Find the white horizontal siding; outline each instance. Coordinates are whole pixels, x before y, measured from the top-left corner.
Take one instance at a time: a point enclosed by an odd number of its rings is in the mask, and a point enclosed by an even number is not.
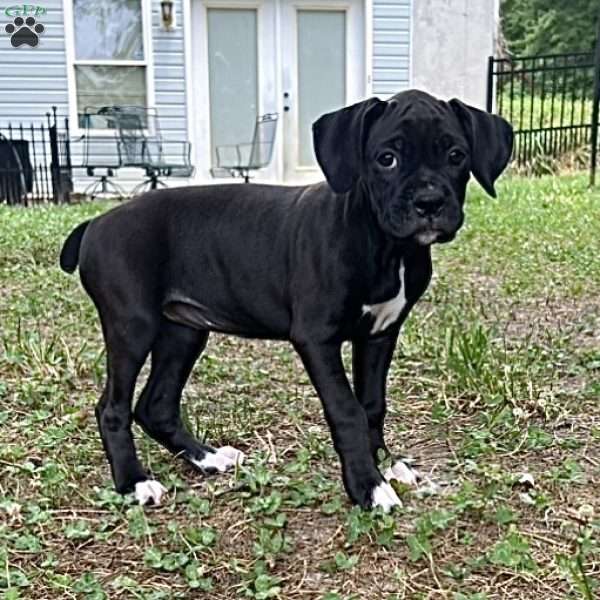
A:
[[[61,119],[69,114],[66,54],[65,47],[65,26],[62,0],[46,0],[47,14],[38,20],[46,27],[36,48],[24,46],[13,48],[7,35],[0,36],[0,129],[10,122],[14,126],[47,123],[46,114],[56,105]],[[165,32],[160,25],[160,0],[151,0],[152,24],[152,58],[153,68],[149,68],[149,77],[153,71],[153,103],[157,108],[160,120],[161,134],[168,140],[187,140],[187,125],[182,0],[175,0],[177,26],[173,31]],[[127,187],[142,180],[143,173],[136,169],[121,169],[116,180]],[[94,153],[109,155],[115,152],[114,140],[108,138],[105,143],[94,148]],[[83,145],[75,141],[72,145],[72,159],[75,166],[82,164]],[[76,168],[74,173],[78,190],[90,182],[82,168]],[[176,157],[171,154],[166,158],[173,161]],[[167,150],[173,146],[166,144]]]
[[[62,0],[46,0],[43,5],[47,10],[46,14],[37,19],[45,28],[39,39],[39,44],[34,49],[28,46],[12,47],[8,37],[3,30],[0,39],[0,127],[6,126],[10,121],[13,125],[35,123],[46,123],[46,113],[50,111],[53,105],[57,106],[59,114],[66,115],[68,106],[68,96]]]
[[[373,14],[372,83],[373,93],[385,97],[405,89],[409,86],[410,76],[409,70],[410,60],[411,0],[373,0]]]
[[[155,102],[161,121],[161,130],[166,139],[179,140],[187,140],[186,92],[183,23],[183,11],[182,0],[175,0],[174,7],[176,15],[176,27],[173,31],[167,32],[160,27],[160,0],[152,0],[152,29],[153,37]]]
[[[7,37],[0,37],[0,127],[7,122],[45,122],[45,115],[52,105],[56,105],[61,116],[68,114],[67,70],[64,37],[62,0],[46,0],[47,13],[42,20],[46,28],[37,48],[12,48]],[[153,78],[153,103],[159,112],[162,135],[169,140],[186,140],[188,136],[188,116],[186,110],[186,90],[182,0],[175,0],[175,7],[177,26],[174,31],[164,32],[160,26],[160,0],[150,0],[152,17],[152,66],[149,71]],[[372,92],[384,97],[409,87],[410,73],[412,0],[373,0]],[[121,170],[119,180],[126,184],[130,181],[139,180],[142,174],[136,170]],[[73,158],[75,163],[81,160],[81,148],[74,147]],[[113,144],[107,141],[108,152]]]

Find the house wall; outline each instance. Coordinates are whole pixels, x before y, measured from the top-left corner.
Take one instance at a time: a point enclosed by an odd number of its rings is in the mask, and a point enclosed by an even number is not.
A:
[[[65,26],[63,14],[63,0],[46,0],[43,4],[48,12],[38,20],[46,27],[36,48],[25,46],[13,48],[8,41],[8,37],[1,27],[0,60],[0,127],[10,122],[14,125],[22,121],[26,122],[42,120],[53,105],[57,106],[59,115],[68,116],[68,98],[67,63],[65,43]],[[184,44],[182,21],[182,0],[174,0],[179,26],[172,32],[164,32],[160,26],[160,0],[151,0],[152,12],[152,45],[155,97],[161,120],[163,134],[172,139],[185,139],[187,135],[185,88]]]
[[[499,22],[499,0],[414,0],[413,7],[412,58],[413,86],[424,90],[444,98],[457,97],[473,105],[484,108],[486,91],[487,57],[494,52]]]
[[[148,98],[149,105],[156,107],[159,118],[161,136],[167,140],[181,141],[188,140],[185,71],[185,53],[183,21],[183,0],[174,0],[174,7],[177,18],[176,27],[171,31],[167,32],[162,28],[160,20],[160,0],[144,0],[147,4],[144,10],[150,9],[151,30],[146,37],[146,51],[150,59],[147,64]],[[143,179],[144,175],[138,168],[121,168],[114,180],[126,190],[130,190]],[[108,136],[105,143],[94,141],[94,158],[104,155],[111,156],[115,154],[115,142],[113,136]],[[91,181],[82,169],[75,169],[75,188],[82,191]],[[71,144],[74,165],[81,164],[84,150],[82,142]],[[174,154],[181,146],[166,144],[165,160],[175,161],[180,157]],[[77,131],[73,126],[76,122],[75,111],[72,105],[70,116],[72,131]],[[71,97],[73,106],[75,102],[74,92]]]
[[[458,96],[470,103],[482,106],[485,100],[486,57],[493,52],[498,18],[498,0],[365,0],[365,8],[371,11],[371,29],[367,36],[373,41],[366,55],[372,60],[365,70],[371,75],[370,92],[383,98],[409,87],[418,87],[444,97]],[[45,122],[45,114],[57,105],[59,117],[70,116],[72,133],[77,134],[73,90],[69,88],[69,22],[71,0],[44,0],[47,13],[41,20],[46,29],[37,48],[12,48],[5,33],[0,30],[0,128],[10,122],[14,125]],[[148,38],[148,50],[152,56],[147,69],[151,91],[149,101],[158,108],[163,136],[172,140],[190,139],[192,114],[187,114],[187,100],[192,94],[191,74],[195,68],[190,39],[184,39],[184,33],[195,34],[191,26],[191,17],[186,12],[195,0],[175,0],[176,28],[170,32],[163,31],[160,25],[160,0],[143,0],[151,15],[151,32]],[[140,170],[119,170],[119,181],[127,187],[141,178]],[[81,160],[82,147],[76,144],[72,147],[74,164]],[[79,189],[85,182],[84,172],[78,169]],[[107,152],[115,152],[108,139]]]
[[[417,3],[421,0],[373,0],[373,11],[372,88],[373,94],[383,98],[409,87],[410,75],[409,71],[410,63],[410,32],[411,6],[412,2]]]
[[[48,13],[38,20],[46,27],[37,48],[26,46],[15,48],[9,43],[9,37],[4,31],[4,25],[11,21],[4,14],[4,9],[1,13],[3,20],[0,29],[0,127],[6,126],[10,121],[14,127],[21,122],[28,125],[30,121],[45,122],[45,113],[50,111],[53,105],[57,106],[59,114],[66,116],[68,104],[68,94],[62,0],[47,0],[43,3]]]
[[[67,62],[65,46],[65,25],[63,21],[63,0],[45,0],[44,5],[48,11],[43,20],[46,29],[37,48],[22,47],[15,49],[8,42],[0,44],[0,125],[21,120],[39,119],[55,104],[60,115],[66,116],[68,112],[68,99]],[[177,28],[167,33],[160,28],[160,0],[150,0],[152,7],[152,48],[154,72],[155,100],[161,119],[164,134],[171,139],[184,139],[187,135],[183,11],[183,0],[175,0]],[[372,90],[374,94],[385,96],[409,87],[411,0],[373,0]],[[422,0],[413,0],[418,4]]]
[[[175,0],[174,5],[177,19],[176,27],[173,31],[167,32],[162,29],[160,23],[160,0],[152,0],[152,37],[154,70],[155,104],[160,117],[161,131],[166,138],[174,140],[188,140],[188,131],[186,107],[185,48],[184,44],[183,11],[182,0]]]
[[[56,106],[59,119],[69,116],[74,140],[77,132],[74,105],[69,112],[69,93],[66,26],[63,0],[47,0],[42,4],[48,12],[38,19],[46,27],[37,47],[22,46],[17,48],[11,46],[2,26],[0,30],[0,129],[10,122],[13,126],[46,123],[46,113],[50,112],[52,106]],[[145,0],[150,3],[152,24],[149,50],[152,56],[147,73],[154,96],[153,104],[157,107],[163,136],[172,140],[188,140],[186,103],[184,37],[182,24],[183,14],[183,0],[174,0],[178,22],[175,31],[165,32],[160,25],[160,0]],[[119,172],[119,181],[127,187],[140,180],[140,170],[124,169]],[[75,142],[72,146],[72,157],[74,166],[82,161],[83,145]],[[83,170],[75,170],[77,188],[85,186],[88,181]],[[107,140],[106,153],[114,152],[113,140]]]

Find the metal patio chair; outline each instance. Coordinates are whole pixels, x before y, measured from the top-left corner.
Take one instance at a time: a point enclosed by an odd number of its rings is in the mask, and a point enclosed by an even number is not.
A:
[[[216,147],[217,166],[211,169],[212,177],[219,177],[225,175],[242,177],[247,184],[250,179],[250,173],[268,166],[272,158],[275,140],[278,117],[278,113],[268,113],[257,117],[252,141],[247,143],[221,145]]]
[[[137,106],[112,106],[109,112],[115,123],[120,162],[123,167],[135,167],[144,169],[147,178],[136,186],[131,194],[135,195],[147,189],[155,189],[159,187],[167,187],[164,178],[173,177],[191,177],[195,171],[191,163],[191,143],[187,141],[175,141],[163,138],[160,131],[160,124],[156,109]]]
[[[98,129],[109,131],[114,128],[114,121],[111,115],[110,107],[95,108],[86,107],[82,116],[85,131],[84,135],[73,141],[82,143],[82,162],[80,166],[85,169],[88,176],[96,178],[84,189],[84,194],[92,199],[102,196],[115,197],[119,199],[125,198],[127,194],[123,188],[112,180],[121,165],[117,143],[114,136],[97,134]]]

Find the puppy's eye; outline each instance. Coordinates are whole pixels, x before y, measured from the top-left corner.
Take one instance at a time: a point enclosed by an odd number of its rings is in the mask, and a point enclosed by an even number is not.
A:
[[[465,155],[462,151],[455,149],[449,153],[448,158],[449,163],[455,166],[461,164],[465,157]]]
[[[386,169],[394,169],[397,165],[397,160],[395,156],[391,153],[388,152],[381,155],[377,158],[377,162]]]

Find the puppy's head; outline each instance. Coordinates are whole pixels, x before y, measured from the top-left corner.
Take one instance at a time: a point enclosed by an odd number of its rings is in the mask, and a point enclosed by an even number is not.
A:
[[[451,240],[463,223],[463,206],[467,182],[471,172],[488,194],[495,197],[494,182],[507,165],[511,154],[513,137],[511,126],[503,119],[466,105],[455,99],[445,102],[419,91],[408,91],[397,94],[387,102],[374,98],[323,116],[313,124],[313,135],[316,157],[330,185],[336,193],[346,193],[359,183],[366,187],[377,222],[386,235],[400,242],[412,242],[423,245]]]

